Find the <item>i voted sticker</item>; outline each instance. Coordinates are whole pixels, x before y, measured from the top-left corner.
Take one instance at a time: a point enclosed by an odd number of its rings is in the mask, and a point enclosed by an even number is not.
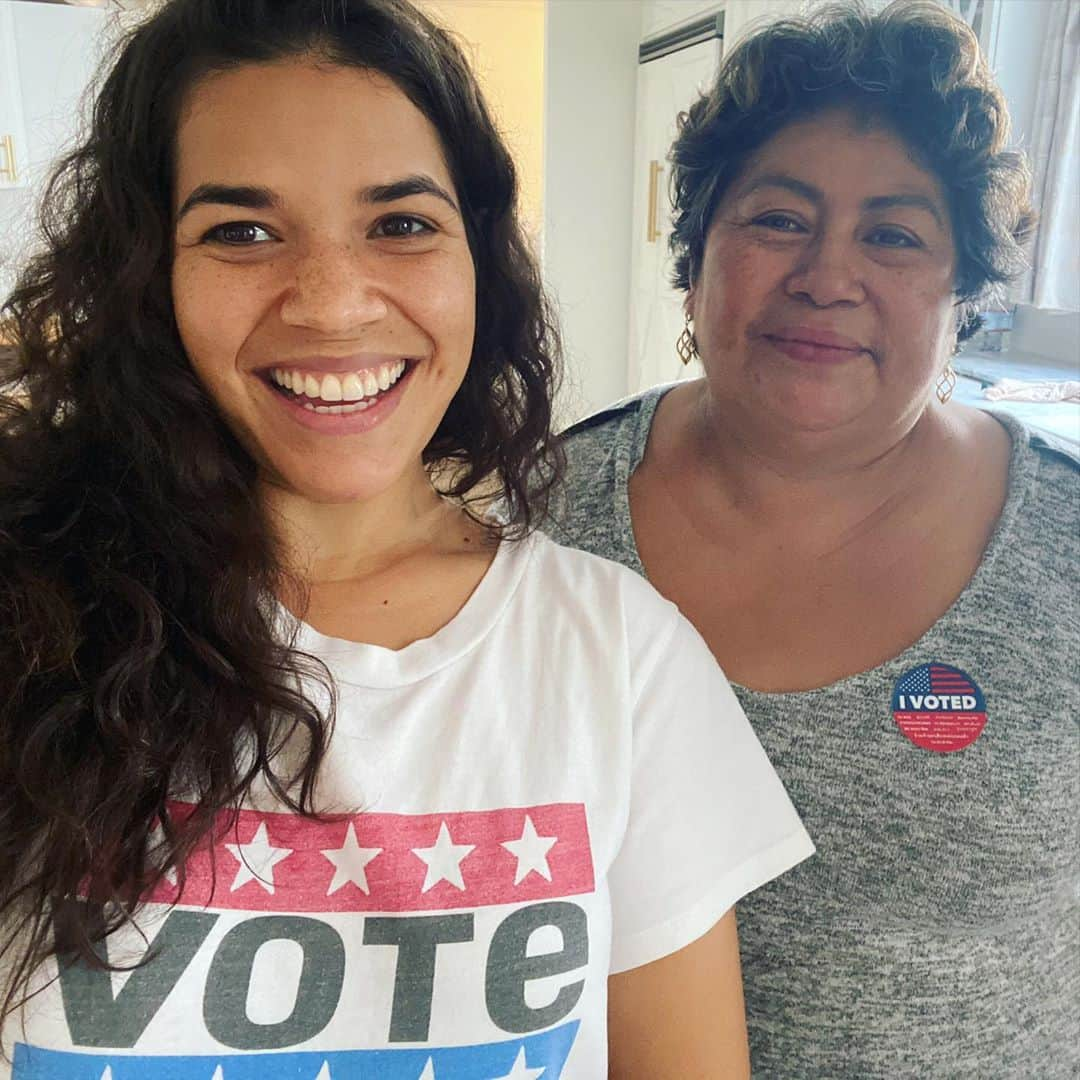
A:
[[[985,697],[977,684],[965,671],[947,664],[931,663],[911,669],[898,679],[892,695],[892,707],[894,718],[901,731],[916,745],[924,749],[944,753],[962,750],[977,739],[986,725],[987,717]]]

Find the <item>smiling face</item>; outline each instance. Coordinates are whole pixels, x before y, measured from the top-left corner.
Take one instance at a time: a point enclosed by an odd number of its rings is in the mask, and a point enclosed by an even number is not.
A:
[[[319,502],[360,501],[423,477],[421,456],[467,371],[474,335],[475,275],[463,221],[438,135],[428,120],[391,81],[376,73],[300,59],[242,67],[206,78],[188,94],[177,132],[173,300],[180,337],[195,371],[268,481]]]
[[[785,431],[825,432],[842,430],[853,438],[908,430],[922,412],[955,338],[954,251],[946,199],[938,180],[914,161],[899,138],[883,128],[861,126],[847,111],[830,111],[785,127],[753,156],[719,202],[707,234],[700,271],[686,300],[713,398],[752,424]]]

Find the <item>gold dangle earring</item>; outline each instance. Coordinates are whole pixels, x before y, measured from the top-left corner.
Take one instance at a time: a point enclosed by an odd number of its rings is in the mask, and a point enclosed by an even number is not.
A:
[[[684,313],[685,325],[676,342],[676,352],[685,366],[698,356],[697,344],[692,329],[692,321],[690,313]]]
[[[950,360],[939,378],[936,385],[936,395],[940,403],[943,405],[948,402],[952,395],[957,381],[956,374]]]
[[[936,383],[936,395],[942,406],[950,400],[957,382],[957,377],[950,357]],[[958,330],[952,351],[952,356],[958,355],[962,348]]]

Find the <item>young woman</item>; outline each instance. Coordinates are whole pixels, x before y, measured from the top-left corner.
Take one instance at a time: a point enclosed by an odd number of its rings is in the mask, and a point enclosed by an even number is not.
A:
[[[50,196],[49,248],[27,271],[9,304],[21,338],[0,427],[0,656],[7,679],[0,715],[0,908],[4,1077],[29,1078],[554,1078],[746,1076],[747,1057],[732,903],[813,849],[706,646],[669,605],[625,569],[557,546],[531,530],[544,494],[524,478],[555,473],[548,426],[556,340],[515,214],[515,173],[459,52],[445,34],[402,0],[174,0],[132,34],[102,88],[88,142],[67,162]],[[511,511],[500,524],[480,514],[479,494],[500,494]]]

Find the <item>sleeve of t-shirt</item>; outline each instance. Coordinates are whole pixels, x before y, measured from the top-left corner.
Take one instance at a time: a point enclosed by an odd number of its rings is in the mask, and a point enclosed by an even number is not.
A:
[[[624,838],[608,874],[613,915],[611,973],[629,970],[678,951],[710,930],[738,900],[813,854],[814,847],[731,688],[700,635],[681,615],[670,610],[671,622],[642,655],[636,681],[630,801]]]

